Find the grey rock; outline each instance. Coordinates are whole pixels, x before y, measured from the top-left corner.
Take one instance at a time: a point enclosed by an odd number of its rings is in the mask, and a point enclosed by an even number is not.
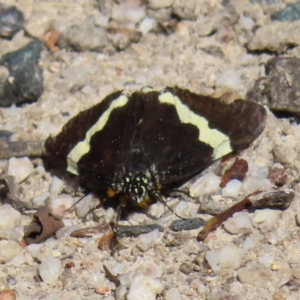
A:
[[[43,93],[43,75],[42,70],[38,64],[39,57],[43,47],[43,41],[35,41],[18,50],[3,55],[0,61],[0,65],[5,66],[9,71],[9,76],[0,87],[0,106],[9,106],[13,104],[18,104],[36,101]]]
[[[12,38],[16,32],[17,32],[22,29],[24,22],[24,17],[23,13],[14,6],[9,6],[11,7],[5,6],[7,5],[0,4],[0,36],[7,38]]]
[[[295,21],[300,19],[300,2],[298,2],[296,3],[290,4],[288,5],[283,9],[275,12],[271,14],[271,20],[274,21],[291,21],[289,22]]]
[[[205,225],[206,223],[206,221],[201,218],[189,218],[191,219],[183,220],[177,220],[173,221],[169,227],[172,230],[176,232],[186,230],[190,230],[197,229]]]
[[[266,77],[262,77],[257,80],[252,88],[247,92],[246,99],[248,99],[266,105],[274,112],[287,113],[300,116],[300,59],[291,57],[277,57],[268,61],[266,65]]]

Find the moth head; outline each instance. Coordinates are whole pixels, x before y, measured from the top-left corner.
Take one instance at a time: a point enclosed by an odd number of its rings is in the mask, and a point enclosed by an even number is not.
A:
[[[132,205],[141,207],[146,206],[146,203],[148,203],[152,189],[152,184],[153,184],[151,176],[150,175],[149,177],[147,173],[145,174],[140,173],[136,174],[128,173],[123,177],[122,191],[129,200]]]

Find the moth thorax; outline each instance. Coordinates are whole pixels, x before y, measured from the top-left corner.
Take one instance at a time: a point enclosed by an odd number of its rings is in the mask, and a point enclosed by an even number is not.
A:
[[[123,191],[125,195],[129,198],[132,203],[132,204],[137,205],[145,200],[149,199],[148,191],[152,189],[152,185],[153,183],[150,174],[136,174],[128,173],[124,176],[122,185],[123,187]]]

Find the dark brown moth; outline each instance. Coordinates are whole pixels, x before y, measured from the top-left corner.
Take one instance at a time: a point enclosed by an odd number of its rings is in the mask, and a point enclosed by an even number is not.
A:
[[[196,94],[180,88],[167,88],[162,91],[155,91],[148,87],[128,95],[120,90],[108,96],[98,104],[87,110],[80,113],[68,122],[56,137],[49,137],[46,141],[44,147],[45,156],[53,167],[64,168],[69,172],[78,176],[83,184],[95,193],[106,191],[109,197],[120,197],[122,205],[130,204],[139,207],[147,206],[150,202],[161,199],[161,193],[166,190],[187,180],[207,167],[216,160],[233,151],[245,149],[260,135],[264,128],[267,113],[263,106],[250,101],[236,100],[230,104],[225,104],[221,100]]]

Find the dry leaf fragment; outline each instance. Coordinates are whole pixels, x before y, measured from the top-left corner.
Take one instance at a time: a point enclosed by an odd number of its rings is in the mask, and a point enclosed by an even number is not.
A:
[[[39,208],[36,214],[34,215],[34,219],[28,227],[24,235],[24,240],[27,245],[34,243],[39,243],[44,241],[56,233],[60,228],[64,227],[64,223],[59,219],[55,217],[51,214],[50,209],[46,206],[44,206]]]

